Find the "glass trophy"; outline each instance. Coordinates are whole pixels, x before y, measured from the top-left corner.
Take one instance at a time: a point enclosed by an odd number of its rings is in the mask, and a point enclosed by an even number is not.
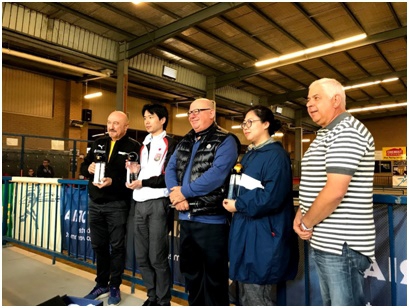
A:
[[[128,154],[128,160],[126,165],[127,167],[127,182],[130,183],[133,181],[137,180],[138,175],[139,171],[138,158],[139,158],[137,153],[133,152],[132,152]]]
[[[227,199],[236,199],[239,194],[240,186],[240,182],[242,171],[243,166],[239,163],[238,163],[232,168],[232,173],[230,178],[229,187]]]
[[[95,170],[93,183],[100,184],[102,184],[102,180],[105,176],[105,170],[106,164],[104,155],[98,154],[95,157]]]

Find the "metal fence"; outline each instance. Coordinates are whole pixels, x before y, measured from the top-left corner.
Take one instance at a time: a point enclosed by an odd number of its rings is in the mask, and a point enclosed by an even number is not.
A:
[[[91,268],[95,270],[95,258],[91,245],[88,224],[88,194],[87,187],[88,181],[77,180],[46,179],[22,177],[11,177],[3,176],[3,242],[9,241],[51,256],[53,265],[57,259],[62,259]],[[407,218],[406,210],[407,198],[405,194],[399,196],[374,194],[377,237],[377,262],[368,273],[366,288],[366,293],[372,305],[401,305],[406,302],[406,265],[403,273],[401,264],[406,264],[406,222]],[[280,287],[278,305],[320,305],[320,297],[317,277],[307,244],[300,241],[300,259],[299,272],[295,280]],[[178,237],[179,228],[177,218],[170,234],[170,252],[169,257],[174,285],[184,286],[183,278],[179,271],[178,248],[179,244]],[[124,280],[130,281],[132,293],[136,284],[144,284],[137,274],[138,270],[134,257],[132,232],[129,231],[127,241],[128,252]],[[187,294],[178,288],[172,288],[172,295],[187,300]],[[128,229],[133,231],[133,219],[128,220]],[[388,266],[393,263],[397,266]],[[300,295],[295,298],[294,294]],[[391,277],[389,282],[387,276]]]
[[[2,132],[2,169],[3,175],[16,176],[22,176],[27,175],[28,168],[32,168],[36,170],[38,166],[42,164],[44,158],[50,159],[56,178],[66,178],[73,179],[78,178],[78,172],[79,166],[87,152],[88,144],[93,141],[86,140],[62,138],[43,136],[27,135],[7,133]]]

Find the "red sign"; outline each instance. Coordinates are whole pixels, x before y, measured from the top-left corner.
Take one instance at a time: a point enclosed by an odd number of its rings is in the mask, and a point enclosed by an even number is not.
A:
[[[394,148],[387,150],[386,153],[387,156],[401,156],[403,153],[403,149],[401,148]]]

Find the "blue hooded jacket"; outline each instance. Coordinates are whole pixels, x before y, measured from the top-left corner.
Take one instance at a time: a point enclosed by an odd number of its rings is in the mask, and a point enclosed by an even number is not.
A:
[[[280,143],[274,142],[257,149],[251,150],[245,154],[241,162],[243,166],[242,175],[238,196],[236,200],[236,212],[233,217],[230,233],[229,247],[230,267],[230,278],[239,282],[264,285],[276,283],[296,278],[298,266],[298,239],[293,229],[293,222],[295,215],[295,210],[293,205],[291,164],[289,156]]]

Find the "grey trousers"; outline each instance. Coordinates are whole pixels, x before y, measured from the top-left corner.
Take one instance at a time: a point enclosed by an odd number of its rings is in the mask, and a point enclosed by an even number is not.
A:
[[[239,292],[239,301],[240,305],[245,306],[276,306],[276,285],[267,285],[247,284],[238,282]]]
[[[150,300],[159,302],[157,304],[168,304],[171,299],[171,277],[168,257],[169,253],[169,242],[167,222],[167,210],[169,202],[168,198],[161,198],[142,202],[134,202],[135,209],[134,224],[134,235],[135,257],[142,275],[143,282],[147,290],[147,294]]]

